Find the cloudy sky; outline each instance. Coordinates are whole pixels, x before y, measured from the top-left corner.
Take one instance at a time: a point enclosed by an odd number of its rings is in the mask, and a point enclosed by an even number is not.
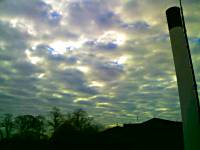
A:
[[[178,5],[178,0],[78,0],[0,0],[0,115],[5,113],[22,114],[45,114],[54,106],[59,107],[62,111],[69,112],[79,108],[83,108],[100,122],[107,124],[136,122],[137,115],[141,122],[153,117],[157,117],[174,120],[180,120],[180,110],[176,79],[172,54],[165,14],[165,10],[171,6]],[[200,74],[198,74],[200,61],[200,31],[199,18],[200,2],[197,0],[183,0],[184,10],[196,76],[198,83],[200,83]]]

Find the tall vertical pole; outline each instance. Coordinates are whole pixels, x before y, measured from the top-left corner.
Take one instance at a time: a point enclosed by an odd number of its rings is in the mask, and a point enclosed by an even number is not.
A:
[[[199,101],[196,82],[193,68],[191,56],[188,42],[184,20],[183,16],[179,7],[170,7],[166,12],[169,30],[172,49],[176,72],[179,95],[180,100],[181,112],[183,123],[184,144],[185,150],[200,150],[200,116]]]

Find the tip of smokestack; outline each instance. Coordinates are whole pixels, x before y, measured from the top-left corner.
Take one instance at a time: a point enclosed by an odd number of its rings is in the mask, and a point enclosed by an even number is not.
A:
[[[166,14],[168,23],[169,29],[171,29],[175,27],[182,27],[182,22],[180,8],[176,6],[172,7],[171,7],[167,9]]]

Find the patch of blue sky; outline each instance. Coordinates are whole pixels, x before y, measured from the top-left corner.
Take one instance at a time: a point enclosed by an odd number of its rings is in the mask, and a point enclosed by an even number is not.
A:
[[[62,17],[63,16],[59,13],[55,11],[54,11],[50,13],[50,15],[52,18],[53,19],[57,19]]]
[[[47,46],[46,49],[47,47],[48,52],[53,53],[51,52],[56,51],[51,47]]]
[[[50,23],[55,24],[53,25],[59,24],[60,20],[62,19],[62,15],[59,13],[55,11],[54,11],[50,13],[49,16]]]

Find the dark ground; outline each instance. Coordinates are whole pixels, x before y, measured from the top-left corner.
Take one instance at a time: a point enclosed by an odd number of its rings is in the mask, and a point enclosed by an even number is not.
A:
[[[116,127],[108,129],[98,133],[88,133],[70,132],[66,129],[64,125],[59,128],[55,133],[50,140],[37,140],[26,138],[14,138],[7,141],[5,140],[0,142],[0,150],[13,150],[17,149],[22,150],[47,150],[45,149],[52,150],[96,150],[114,149],[117,150],[183,150],[182,122],[176,122],[154,118],[148,121],[138,124],[126,124],[122,127]]]

